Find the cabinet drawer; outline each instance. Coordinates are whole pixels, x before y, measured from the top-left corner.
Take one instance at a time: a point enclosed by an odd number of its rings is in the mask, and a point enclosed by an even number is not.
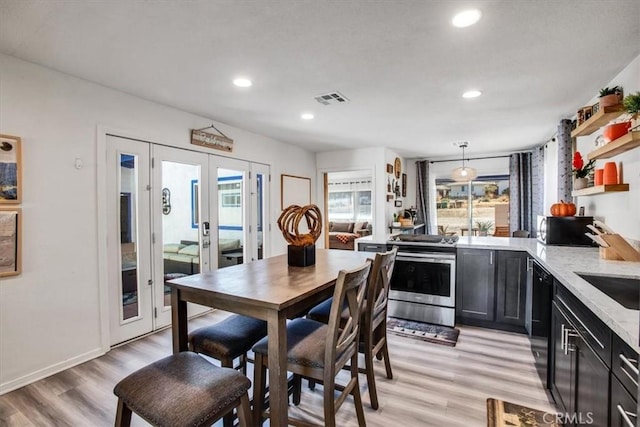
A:
[[[611,394],[610,415],[611,421],[609,425],[613,427],[635,427],[637,424],[637,404],[634,398],[624,387],[613,374],[611,377]]]
[[[635,395],[638,388],[638,354],[618,336],[614,334],[612,341],[612,353],[611,368],[612,372],[626,389],[626,390]]]
[[[368,243],[358,243],[358,251],[373,252],[386,252],[386,244]]]
[[[560,283],[560,282],[556,281],[554,300],[570,318],[570,320],[582,337],[600,358],[604,362],[607,367],[611,367],[611,330],[594,314],[568,290]]]

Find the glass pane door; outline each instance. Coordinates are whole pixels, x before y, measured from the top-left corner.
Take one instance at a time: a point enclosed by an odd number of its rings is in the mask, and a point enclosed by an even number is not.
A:
[[[267,258],[266,248],[268,248],[269,225],[268,220],[269,182],[269,167],[266,165],[251,163],[251,220],[249,238],[250,248],[250,258],[253,260]]]
[[[509,198],[509,185],[508,176],[497,175],[493,176],[484,176],[472,182],[459,182],[443,179],[436,180],[436,207],[438,231],[439,234],[464,236],[469,235],[481,236],[486,235],[498,235],[507,237],[509,224],[508,214]],[[506,235],[502,231],[507,230]]]
[[[203,198],[207,195],[206,182],[208,159],[206,154],[159,146],[154,146],[154,222],[156,274],[155,298],[156,306],[156,328],[170,324],[171,292],[165,281],[203,272],[209,269],[208,260],[209,238],[205,224],[209,222],[207,202],[203,203]],[[190,305],[190,314],[204,310]]]
[[[149,216],[150,198],[147,189],[149,182],[149,144],[117,137],[107,136],[107,183],[108,187],[107,204],[107,231],[110,241],[116,240],[116,244],[107,247],[110,319],[110,344],[116,344],[150,332],[153,326],[151,289],[148,285],[151,278],[151,261]]]

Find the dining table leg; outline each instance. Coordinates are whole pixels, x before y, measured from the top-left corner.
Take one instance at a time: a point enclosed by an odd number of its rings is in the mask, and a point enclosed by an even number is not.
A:
[[[268,351],[269,393],[270,425],[273,426],[283,427],[287,426],[288,420],[287,368],[286,317],[283,312],[274,312],[268,315]]]
[[[188,350],[188,330],[187,307],[187,301],[180,301],[180,291],[174,287],[171,292],[172,318],[172,333],[173,353],[176,354],[180,352]]]

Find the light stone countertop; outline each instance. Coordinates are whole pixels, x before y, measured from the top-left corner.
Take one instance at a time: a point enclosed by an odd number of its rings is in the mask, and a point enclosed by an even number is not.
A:
[[[581,278],[576,273],[588,273],[598,275],[619,276],[640,279],[640,262],[614,261],[600,259],[598,248],[557,246],[546,246],[534,239],[528,238],[475,237],[465,236],[458,239],[457,248],[467,248],[526,251],[531,255],[561,283],[628,344],[640,353],[639,337],[640,311],[626,308]]]

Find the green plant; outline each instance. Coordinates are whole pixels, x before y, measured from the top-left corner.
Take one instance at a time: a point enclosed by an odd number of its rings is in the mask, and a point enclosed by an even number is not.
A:
[[[476,223],[476,227],[477,227],[479,231],[489,231],[492,227],[493,229],[494,223],[491,221],[477,221]]]
[[[640,92],[636,92],[635,94],[630,94],[626,96],[623,100],[623,104],[627,112],[635,116],[640,113]]]
[[[615,86],[611,88],[607,87],[603,88],[599,91],[599,96],[601,97],[609,95],[618,94],[622,93],[622,89],[618,86]]]

